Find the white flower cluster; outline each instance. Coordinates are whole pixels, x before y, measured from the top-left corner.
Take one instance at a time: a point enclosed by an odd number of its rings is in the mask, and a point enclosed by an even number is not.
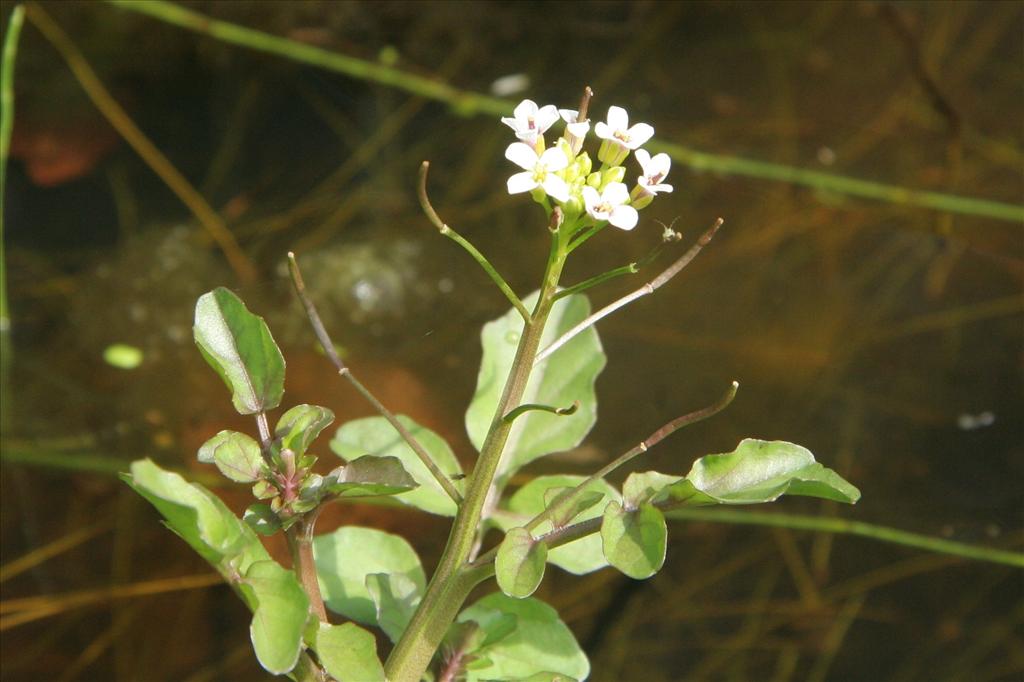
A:
[[[549,197],[562,206],[567,218],[572,219],[586,215],[597,224],[607,222],[624,230],[631,230],[638,222],[637,210],[647,206],[658,192],[671,192],[673,186],[663,183],[672,165],[669,156],[663,152],[652,156],[640,147],[653,136],[654,129],[646,123],[629,124],[628,113],[620,107],[610,106],[606,121],[595,123],[594,132],[602,141],[598,155],[602,168],[592,173],[592,163],[587,152],[581,152],[583,142],[590,129],[589,120],[578,121],[578,112],[549,105],[539,107],[533,100],[525,99],[515,108],[513,116],[500,119],[513,130],[519,141],[508,145],[504,156],[524,170],[508,178],[507,185],[510,194],[532,192],[539,202]],[[626,171],[622,164],[632,150],[643,171],[631,193],[623,181]],[[566,124],[564,134],[552,147],[545,147],[544,134],[561,118]]]

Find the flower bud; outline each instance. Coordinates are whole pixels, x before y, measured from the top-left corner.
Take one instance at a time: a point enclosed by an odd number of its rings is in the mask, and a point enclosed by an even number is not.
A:
[[[584,209],[584,204],[581,196],[582,182],[578,181],[578,184],[574,184],[571,189],[569,200],[563,204],[563,211],[565,216],[565,220],[570,221],[575,221],[576,217],[580,215]]]
[[[580,169],[580,175],[585,176],[591,173],[592,167],[592,162],[587,152],[582,152],[577,158],[576,162]]]
[[[586,185],[590,186],[596,189],[600,189],[602,178],[600,172],[594,172],[587,176],[586,181]]]
[[[604,169],[601,173],[602,177],[601,184],[602,189],[611,183],[621,183],[625,176],[626,169],[622,166],[616,166]]]
[[[652,203],[655,194],[647,191],[642,187],[638,185],[634,189],[631,194],[631,198],[630,205],[634,207],[635,209],[640,210]]]
[[[617,166],[622,164],[629,154],[629,149],[616,140],[612,139],[606,139],[602,141],[599,151],[598,157],[601,162],[608,166]]]

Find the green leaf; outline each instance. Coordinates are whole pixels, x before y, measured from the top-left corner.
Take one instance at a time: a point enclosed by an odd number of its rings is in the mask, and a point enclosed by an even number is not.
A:
[[[283,393],[285,362],[264,320],[248,311],[243,302],[228,289],[220,287],[199,297],[195,311],[194,338],[207,362],[217,371],[232,393],[233,404],[240,414],[253,414],[274,408],[279,404]]]
[[[241,483],[252,483],[259,480],[265,467],[259,444],[248,435],[234,431],[224,430],[205,442],[198,451],[198,460],[203,463],[213,463],[230,480]]]
[[[547,671],[558,673],[578,679],[585,679],[589,673],[589,663],[572,634],[552,607],[535,598],[515,599],[500,593],[494,593],[480,600],[463,611],[458,617],[459,622],[476,621],[485,633],[495,628],[507,629],[509,615],[515,616],[516,630],[486,646],[482,646],[477,652],[490,664],[478,667],[474,665],[465,671],[466,682],[481,682],[488,680],[521,678]]]
[[[573,488],[567,487],[549,489],[544,494],[544,503],[546,508],[550,509],[549,513],[552,525],[559,528],[566,526],[583,512],[595,506],[605,499],[607,495],[605,491],[584,489],[576,492],[570,492]],[[564,499],[558,501],[560,494],[569,495]]]
[[[239,586],[254,612],[250,628],[251,639],[259,662],[267,671],[276,674],[285,674],[295,667],[302,648],[302,637],[309,614],[309,600],[293,572],[282,567],[274,561],[262,561],[251,564]]]
[[[233,514],[220,499],[200,485],[185,481],[179,474],[163,470],[149,459],[134,461],[125,480],[136,491],[154,505],[164,518],[168,526],[223,575],[231,581],[246,572],[252,563],[269,560],[269,556],[252,530]]]
[[[375,573],[367,576],[365,583],[376,609],[376,617],[378,625],[393,642],[397,642],[404,631],[422,597],[422,589],[411,579],[400,573],[391,574]]]
[[[402,537],[374,529],[347,525],[329,534],[317,536],[313,541],[313,549],[322,595],[328,608],[335,612],[364,624],[378,625],[377,608],[366,585],[367,576],[378,573],[402,575],[414,584],[419,595],[423,593],[426,581],[420,561],[411,545]]]
[[[257,503],[249,506],[244,513],[243,517],[243,521],[258,534],[266,536],[270,536],[280,531],[282,528],[281,520],[268,504]]]
[[[507,503],[507,509],[520,518],[516,521],[510,521],[500,516],[493,519],[502,530],[524,523],[546,509],[550,490],[576,486],[584,481],[586,477],[571,475],[549,475],[536,477],[514,493]],[[597,533],[549,550],[547,561],[571,573],[582,575],[598,570],[608,565],[602,550],[601,540]],[[597,494],[601,494],[601,501],[619,501],[621,497],[616,489],[600,478],[584,488],[583,502]],[[576,516],[565,521],[584,521],[601,515],[604,505],[598,504],[585,509],[580,509]],[[544,522],[535,529],[537,536],[552,530],[551,522]]]
[[[282,415],[275,428],[275,436],[282,440],[281,447],[292,450],[297,456],[303,455],[310,445],[323,430],[334,421],[335,416],[333,412],[327,408],[315,405],[301,404],[291,408]]]
[[[654,471],[647,472],[634,472],[629,475],[623,485],[623,501],[628,508],[636,508],[653,500],[666,488],[681,480],[681,477],[662,474]]]
[[[447,516],[455,516],[457,507],[412,449],[383,417],[370,417],[345,423],[337,431],[330,445],[331,449],[347,462],[351,463],[366,455],[396,457],[419,486],[413,490],[397,495],[395,499],[407,505],[432,513]],[[423,447],[443,473],[454,479],[461,476],[462,468],[447,443],[439,435],[404,416],[398,416],[399,420]]]
[[[667,531],[665,519],[660,510],[648,504],[644,504],[634,510],[626,509],[616,502],[610,502],[605,510],[601,528],[601,537],[605,555],[609,563],[626,575],[635,579],[643,579],[649,577],[658,571],[664,563],[667,543]]]
[[[773,501],[784,494],[810,496],[854,504],[860,497],[860,491],[833,471],[816,462],[812,453],[805,448],[788,442],[744,439],[732,453],[708,455],[697,460],[686,477],[662,491],[658,499],[669,499],[689,505],[728,504],[753,504]]]
[[[554,673],[549,671],[545,671],[523,678],[518,678],[515,680],[510,680],[507,682],[578,682],[576,679],[559,673]]]
[[[506,595],[516,598],[524,598],[530,596],[538,587],[543,577],[547,555],[547,546],[542,542],[537,542],[526,528],[514,528],[509,530],[499,547],[495,560],[496,579],[499,586]]]
[[[551,453],[571,449],[580,443],[596,422],[596,396],[593,384],[606,362],[596,331],[591,328],[580,334],[535,368],[521,402],[559,406],[579,401],[580,408],[570,416],[535,411],[524,414],[514,421],[498,472],[499,484],[530,461]],[[475,393],[466,415],[466,426],[471,442],[479,450],[482,446],[507,378],[523,328],[523,318],[513,309],[504,316],[485,325],[482,332],[483,355]],[[590,304],[584,295],[572,295],[555,302],[540,345],[541,350],[590,314]],[[536,292],[523,301],[531,310],[537,299]]]
[[[354,460],[337,471],[327,476],[323,484],[325,491],[343,498],[388,495],[392,495],[409,491],[419,487],[417,483],[405,469],[398,458],[391,456],[381,456],[365,455]]]
[[[372,634],[352,623],[337,625],[320,623],[314,638],[313,647],[320,661],[332,677],[340,682],[386,682],[384,670],[376,650],[376,640]]]

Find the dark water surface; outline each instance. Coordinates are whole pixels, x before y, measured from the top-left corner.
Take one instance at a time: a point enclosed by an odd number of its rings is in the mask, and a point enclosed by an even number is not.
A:
[[[195,298],[216,285],[231,286],[271,324],[289,362],[286,403],[323,402],[344,420],[371,413],[328,371],[280,267],[289,248],[298,252],[327,321],[356,371],[390,405],[439,431],[471,462],[461,417],[475,384],[480,324],[505,312],[505,301],[459,247],[438,236],[421,215],[414,192],[419,162],[430,159],[433,204],[524,294],[537,287],[548,235],[532,203],[506,194],[508,130],[493,115],[471,116],[394,89],[231,46],[102,4],[43,3],[144,132],[222,214],[260,275],[242,284],[183,206],[98,114],[53,49],[31,25],[23,31],[16,78],[18,109],[6,207],[7,266],[13,316],[12,395],[6,402],[2,494],[3,564],[64,538],[89,538],[3,583],[3,602],[49,594],[54,614],[22,624],[3,621],[3,680],[262,680],[248,644],[245,609],[223,585],[113,599],[104,589],[210,572],[110,471],[140,456],[206,475],[193,459],[197,446],[221,428],[249,429],[193,346],[190,327]],[[977,544],[1020,549],[1024,541],[1023,227],[1020,223],[864,199],[772,180],[698,172],[676,163],[668,179],[676,191],[652,204],[631,234],[609,229],[581,250],[564,278],[571,283],[646,255],[672,221],[687,245],[720,215],[727,223],[709,247],[670,285],[599,325],[609,364],[598,383],[600,421],[582,449],[538,464],[536,471],[587,471],[621,452],[671,418],[713,401],[736,378],[741,392],[728,411],[661,444],[640,467],[685,473],[695,456],[731,450],[744,436],[800,442],[862,489],[864,499],[852,509],[804,499],[781,500],[772,510],[856,519]],[[615,103],[655,126],[657,139],[701,150],[899,185],[1019,204],[1024,194],[1021,99],[1024,4],[998,3],[547,3],[192,2],[198,11],[365,59],[395,60],[398,68],[483,94],[502,75],[525,73],[532,85],[513,97],[575,108],[583,84],[594,87],[593,119]],[[555,603],[591,657],[594,680],[1020,680],[1024,672],[1022,571],[848,537],[735,526],[676,523],[664,571],[638,584],[608,570],[577,580],[552,568],[537,596]],[[352,507],[344,520],[404,532],[431,564],[444,540],[444,523]],[[103,350],[117,342],[143,349],[142,366],[127,372],[104,363]],[[590,296],[600,306],[643,282],[619,279]],[[96,598],[77,606],[60,597],[85,591]],[[10,458],[52,462],[47,468],[13,463]]]

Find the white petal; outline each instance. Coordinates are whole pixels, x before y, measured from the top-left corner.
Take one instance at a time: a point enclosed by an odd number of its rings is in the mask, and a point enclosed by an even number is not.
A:
[[[609,221],[611,224],[624,230],[631,230],[636,226],[638,219],[638,214],[636,210],[630,206],[618,206],[612,212]]]
[[[561,170],[565,168],[569,165],[569,161],[563,152],[558,147],[553,147],[546,150],[541,156],[539,162],[545,169],[552,172]]]
[[[590,125],[590,121],[582,121],[584,122],[569,123],[566,127],[570,135],[580,138],[584,138],[589,131]]]
[[[532,172],[523,172],[515,174],[508,179],[507,183],[507,187],[509,194],[516,194],[531,191],[539,185],[535,180]]]
[[[577,121],[578,111],[574,110],[564,109],[558,109],[559,114],[564,121],[568,123],[574,123]]]
[[[641,166],[644,176],[650,176],[653,170],[650,166],[651,157],[647,151],[643,149],[637,149],[634,153],[634,155]]]
[[[549,129],[559,117],[556,107],[553,105],[547,105],[539,109],[535,117],[535,124],[539,133],[543,133]]]
[[[516,107],[513,112],[516,119],[521,122],[525,123],[527,119],[536,115],[538,108],[536,103],[529,99],[524,99]]]
[[[604,139],[611,139],[613,136],[614,130],[607,125],[606,123],[602,122],[597,122],[595,125],[595,133],[599,138]]]
[[[535,145],[538,137],[538,130],[523,129],[516,132],[516,137],[532,149]]]
[[[518,131],[519,127],[519,124],[516,118],[510,117],[502,117],[501,122],[505,124],[514,130]]]
[[[625,184],[614,182],[607,185],[602,194],[602,199],[611,204],[617,206],[626,203],[629,198],[629,191]]]
[[[651,185],[647,187],[649,191],[656,194],[660,192],[669,193],[673,192],[673,187],[668,184],[659,184],[655,185]]]
[[[628,145],[632,150],[644,144],[653,136],[654,132],[653,127],[645,123],[638,123],[633,126],[626,132],[629,139]]]
[[[529,145],[522,142],[517,142],[509,145],[505,152],[505,158],[511,161],[520,167],[526,170],[532,171],[538,163],[538,157],[535,150]]]
[[[664,178],[669,173],[671,166],[671,159],[667,153],[659,153],[652,158],[652,168],[655,172],[660,173]],[[639,155],[640,150],[635,153]]]
[[[586,184],[582,189],[582,194],[586,208],[589,212],[593,206],[600,202],[600,196],[596,189]]]
[[[608,111],[607,120],[608,126],[614,130],[619,131],[623,131],[627,129],[628,125],[628,114],[623,108],[616,106],[611,106]]]
[[[560,202],[567,202],[569,198],[569,193],[568,186],[563,179],[550,173],[545,179],[542,186],[547,194]]]

